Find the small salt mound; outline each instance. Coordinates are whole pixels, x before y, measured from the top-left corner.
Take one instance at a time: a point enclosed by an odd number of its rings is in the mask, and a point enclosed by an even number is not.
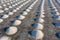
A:
[[[11,4],[13,3],[12,1]]]
[[[12,6],[9,6],[9,8],[12,8]]]
[[[11,38],[7,36],[2,36],[0,39],[1,40],[11,40]]]
[[[5,19],[9,17],[9,15],[5,15],[7,14],[3,15],[3,17],[1,18]]]
[[[11,5],[14,7],[16,5]]]
[[[16,5],[18,5],[17,3]]]
[[[60,15],[59,17],[55,20],[60,20]]]
[[[29,13],[25,11],[24,11],[22,15],[27,15]]]
[[[41,13],[40,18],[43,18],[46,17],[42,14]]]
[[[31,5],[34,5],[35,1],[34,3]]]
[[[38,23],[34,23],[32,26],[36,29],[41,30],[43,30],[44,27],[43,24]]]
[[[13,10],[13,12],[17,12],[17,10]]]
[[[4,3],[3,0],[2,3]]]
[[[59,11],[58,13],[57,11],[56,15],[60,15]]]
[[[32,7],[27,8],[30,9],[32,9]]]
[[[32,8],[33,6],[34,5],[29,6]]]
[[[5,8],[4,10],[9,10],[9,8]]]
[[[38,20],[39,23],[43,23],[44,21],[44,19],[40,18]]]
[[[54,10],[58,12],[58,10],[56,9]]]
[[[16,33],[18,29],[16,28],[18,27],[12,26],[10,27],[8,27],[4,28],[5,33],[8,35],[12,35]]]
[[[20,10],[18,7],[16,10]]]
[[[5,11],[1,10],[0,9],[0,13],[3,13]]]
[[[3,19],[0,19],[0,23],[4,22],[3,21]]]
[[[2,5],[5,6],[6,6],[6,4]]]
[[[30,9],[26,9],[27,12],[30,12]]]
[[[43,10],[41,13],[41,14],[45,14]]]
[[[19,20],[15,20],[13,24],[14,25],[16,26],[21,24],[21,21]]]
[[[3,7],[1,6],[0,6],[1,9]]]
[[[31,35],[34,39],[39,40],[37,39],[42,39],[44,37],[44,33],[40,30],[33,30],[32,32],[31,30]]]
[[[9,12],[8,15],[13,15],[14,13],[13,12]]]
[[[54,8],[56,9],[55,5]]]
[[[22,6],[19,6],[20,9]]]
[[[7,3],[7,5],[10,5],[10,3]]]
[[[23,4],[24,5],[27,3]]]
[[[25,5],[20,5],[23,7]]]
[[[20,3],[21,2],[17,3],[20,4]]]
[[[25,17],[26,16],[20,15],[18,19],[23,20]]]

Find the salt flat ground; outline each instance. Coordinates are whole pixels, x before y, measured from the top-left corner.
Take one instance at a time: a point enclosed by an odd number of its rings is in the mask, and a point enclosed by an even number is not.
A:
[[[40,0],[33,6],[32,10],[28,14],[24,20],[22,20],[22,24],[16,27],[18,27],[18,32],[16,34],[9,37],[12,37],[12,40],[34,40],[33,38],[28,36],[28,32],[29,30],[33,30],[34,28],[30,25],[36,22],[34,20],[36,17],[37,14],[36,12],[40,3]],[[55,20],[51,18],[53,15],[52,14],[49,14],[52,11],[49,9],[49,7],[48,7],[48,1],[47,0],[45,0],[45,2],[44,2],[44,12],[45,14],[44,15],[45,15],[45,18],[44,18],[45,22],[44,22],[44,29],[42,30],[44,34],[44,38],[42,40],[60,40],[59,38],[57,38],[55,35],[56,32],[60,32],[60,29],[55,27],[54,25],[52,24],[53,22],[58,22],[58,21]],[[2,32],[2,35],[7,35],[8,36],[7,34],[4,33],[3,30],[4,27],[6,27],[6,26],[11,26],[11,24],[10,24],[10,20],[13,20],[16,19],[15,16],[18,16],[20,11],[21,12],[22,10],[25,10],[28,5],[35,1],[34,0],[31,0],[29,3],[22,7],[21,9],[15,13],[15,14],[9,17],[9,18],[5,19],[3,23],[0,24],[0,32]],[[55,6],[60,14],[60,6],[55,2],[55,0],[52,0],[53,3]],[[59,22],[60,22],[60,21]]]

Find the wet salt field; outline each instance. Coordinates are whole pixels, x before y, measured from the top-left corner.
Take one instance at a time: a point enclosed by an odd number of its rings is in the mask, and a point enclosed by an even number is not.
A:
[[[0,0],[0,40],[60,40],[60,0]]]

